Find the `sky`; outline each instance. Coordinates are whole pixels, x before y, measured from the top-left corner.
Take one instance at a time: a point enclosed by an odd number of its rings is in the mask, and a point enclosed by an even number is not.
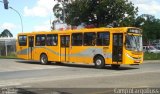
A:
[[[53,6],[57,3],[56,2],[55,0],[8,0],[9,2],[9,6],[10,6],[18,11],[21,15],[23,23],[23,31],[26,32],[40,31],[47,30],[51,30],[51,21],[55,19],[54,15],[52,11]],[[16,37],[18,33],[22,32],[22,29],[19,15],[13,10],[11,9],[5,10],[3,5],[4,4],[0,2],[0,33],[5,29],[9,29],[14,36],[15,37]],[[160,19],[160,0],[128,0],[133,2],[135,7],[138,7],[139,10],[138,15],[145,14],[150,14]],[[1,1],[3,0],[0,0]]]

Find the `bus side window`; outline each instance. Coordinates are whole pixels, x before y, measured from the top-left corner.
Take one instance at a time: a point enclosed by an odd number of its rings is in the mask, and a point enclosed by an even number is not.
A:
[[[36,46],[45,46],[46,41],[44,40],[46,40],[46,36],[44,35],[36,35]]]
[[[58,43],[58,35],[56,34],[48,34],[46,40],[46,45],[49,46],[56,46]]]
[[[86,46],[94,46],[95,45],[96,33],[92,32],[87,32],[89,33],[84,33],[84,37],[83,38],[84,42],[83,45]]]
[[[73,33],[72,36],[72,46],[81,46],[82,44],[82,33]]]
[[[27,44],[27,36],[25,35],[20,35],[18,38],[19,46],[26,46]]]
[[[98,32],[97,34],[97,38],[96,45],[99,46],[108,46],[109,44],[110,37],[110,33],[108,32]]]

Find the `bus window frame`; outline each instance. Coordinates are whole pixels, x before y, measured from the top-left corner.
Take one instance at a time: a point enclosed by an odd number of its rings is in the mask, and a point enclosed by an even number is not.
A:
[[[35,37],[35,46],[46,46],[46,34],[36,34]],[[45,45],[37,45],[37,36],[45,36]]]
[[[109,46],[110,44],[110,32],[108,31],[104,31],[106,32],[97,32],[96,37],[96,46]],[[108,43],[109,44],[103,45],[97,45],[98,37],[98,33],[108,33],[109,36],[108,40],[109,38]]]
[[[83,35],[83,46],[96,46],[96,40],[97,32],[84,32]],[[95,35],[95,37],[93,41],[92,40],[92,44],[94,41],[94,45],[85,45],[85,39],[84,38],[86,33],[94,33]]]
[[[72,33],[71,36],[71,46],[83,46],[83,34],[85,33],[79,32],[77,33]],[[81,34],[81,45],[73,45],[73,34]]]
[[[44,45],[49,46],[57,46],[58,44],[58,34],[46,34],[46,40],[45,38],[46,44]],[[52,36],[57,37],[56,44],[57,45],[48,45],[47,40],[48,35],[54,35]]]
[[[67,48],[71,46],[70,41],[70,35],[61,35],[60,38],[60,47],[63,48]],[[68,39],[69,40],[66,39],[67,37]],[[67,42],[68,42],[68,43],[67,44]]]
[[[25,35],[18,35],[18,45],[21,46],[27,46],[27,42],[28,38],[27,37],[29,36]],[[19,40],[20,36],[26,36],[25,45],[20,45],[20,41]]]

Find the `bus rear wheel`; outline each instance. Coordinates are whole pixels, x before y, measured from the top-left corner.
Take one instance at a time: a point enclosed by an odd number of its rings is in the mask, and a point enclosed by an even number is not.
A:
[[[40,57],[40,60],[41,64],[46,65],[50,63],[48,60],[48,58],[46,54],[42,54]]]
[[[97,56],[94,60],[95,67],[99,69],[101,69],[105,67],[105,61],[103,57],[101,56]]]

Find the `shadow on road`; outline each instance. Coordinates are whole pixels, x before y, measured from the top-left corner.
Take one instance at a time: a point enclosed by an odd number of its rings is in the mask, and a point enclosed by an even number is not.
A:
[[[139,68],[131,66],[122,66],[116,69],[114,69],[110,66],[106,66],[109,67],[105,69],[112,70],[120,71],[125,70],[130,70],[139,69]]]
[[[18,88],[16,89],[15,87],[15,91],[16,90],[18,94],[115,94],[114,91],[114,89],[106,88]]]
[[[58,62],[60,63],[53,63],[49,64],[50,66],[55,65],[53,66],[58,66],[71,67],[84,68],[88,68],[92,69],[96,67],[92,64],[92,65],[87,64],[83,64],[69,63],[62,63]],[[104,69],[111,70],[115,70],[119,71],[124,70],[128,70],[139,69],[139,67],[129,66],[122,66],[116,69],[113,69],[110,65],[106,65],[105,68],[101,69],[102,70],[106,70]],[[39,63],[41,62],[33,61],[27,61],[22,60],[18,61],[15,62],[19,63],[32,64],[37,64],[39,65],[46,66]]]
[[[15,62],[20,63],[31,64],[37,64],[41,65],[40,62],[34,61],[21,60]]]

